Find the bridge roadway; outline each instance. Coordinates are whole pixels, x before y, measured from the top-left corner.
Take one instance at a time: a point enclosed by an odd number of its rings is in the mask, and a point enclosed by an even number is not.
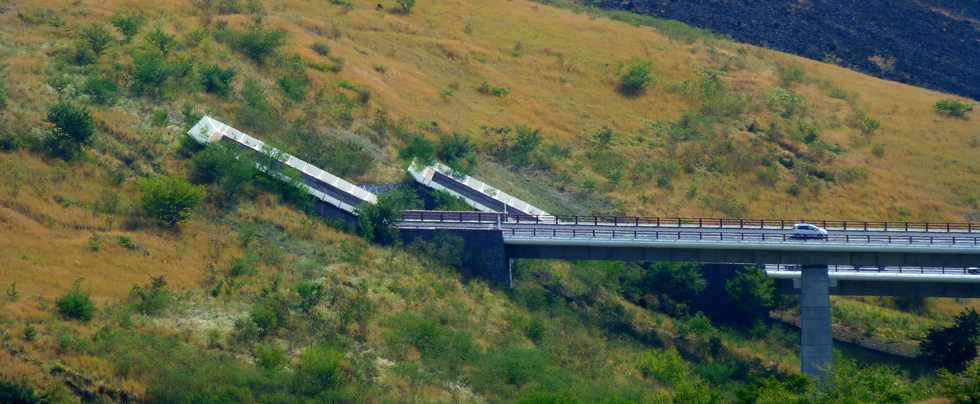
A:
[[[980,225],[971,223],[916,223],[829,221],[804,221],[826,227],[831,233],[824,239],[799,240],[791,237],[791,229],[796,220],[751,220],[741,219],[518,216],[495,213],[406,211],[396,226],[405,232],[433,234],[437,231],[448,231],[463,235],[468,256],[477,257],[471,264],[485,267],[492,278],[509,286],[511,277],[510,261],[515,258],[545,259],[647,261],[683,261],[687,262],[766,265],[767,274],[781,290],[800,294],[801,338],[801,371],[822,379],[833,363],[830,295],[895,295],[980,297],[980,276],[972,273],[972,267],[980,267]],[[473,243],[464,239],[475,236]]]

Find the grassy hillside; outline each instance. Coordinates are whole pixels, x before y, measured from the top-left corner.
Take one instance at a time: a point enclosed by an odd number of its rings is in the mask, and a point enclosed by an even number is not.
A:
[[[187,127],[205,112],[357,182],[396,182],[404,179],[402,153],[421,138],[473,152],[477,176],[555,212],[618,212],[649,215],[805,216],[864,219],[961,220],[977,211],[976,118],[948,118],[932,110],[946,96],[719,39],[686,27],[659,22],[662,31],[520,1],[421,1],[407,14],[393,3],[280,1],[98,2],[61,3],[33,1],[0,3],[0,259],[0,376],[29,382],[53,401],[100,397],[189,400],[184,394],[236,402],[366,398],[376,401],[513,401],[534,396],[594,401],[733,401],[739,391],[800,395],[834,403],[834,392],[803,388],[795,381],[797,332],[777,325],[720,323],[642,289],[648,266],[617,264],[519,263],[516,290],[498,291],[459,276],[441,246],[375,247],[298,210],[255,182],[229,193],[223,183],[206,184],[207,196],[188,221],[173,230],[153,222],[141,209],[141,180],[159,175],[200,180],[195,156],[182,145]],[[878,308],[891,302],[850,300],[835,320],[853,328],[881,325],[881,339],[914,340],[928,327],[947,323],[967,302],[929,301],[919,315]],[[875,366],[876,383],[857,384],[858,366],[846,361],[837,377],[866,402],[891,392],[906,400],[941,394],[933,377],[913,378],[902,370]],[[94,136],[74,160],[52,156],[49,108],[60,100],[87,108],[94,119]],[[84,323],[59,315],[56,300],[77,285],[98,307],[93,319]],[[631,96],[618,89],[621,71],[648,63],[655,81]],[[128,41],[119,26],[140,28]],[[167,286],[153,288],[151,279],[162,276]]]

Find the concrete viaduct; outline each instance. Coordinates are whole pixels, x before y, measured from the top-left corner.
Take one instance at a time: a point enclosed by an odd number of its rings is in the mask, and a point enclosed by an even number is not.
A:
[[[459,174],[440,164],[423,167],[413,163],[408,172],[424,187],[444,191],[462,199],[477,212],[407,211],[396,225],[406,240],[431,237],[440,232],[449,232],[463,237],[468,265],[499,286],[510,287],[513,259],[536,259],[662,261],[762,265],[781,291],[801,294],[801,367],[804,374],[821,378],[833,363],[830,295],[902,295],[980,298],[980,275],[971,268],[980,267],[980,223],[901,223],[846,221],[554,216],[469,176]],[[316,199],[319,213],[330,217],[357,217],[357,205],[378,203],[374,194],[296,158],[267,147],[264,143],[207,116],[187,133],[202,143],[228,143],[239,146],[242,150],[277,155],[282,165],[301,173],[307,191]],[[787,237],[794,223],[803,221],[820,225],[831,231],[825,240],[798,240]]]

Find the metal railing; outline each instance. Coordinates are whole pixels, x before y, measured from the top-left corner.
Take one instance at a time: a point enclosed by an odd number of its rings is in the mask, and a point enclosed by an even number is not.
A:
[[[503,230],[505,236],[516,237],[546,237],[558,239],[598,239],[652,241],[736,242],[767,243],[838,244],[888,245],[893,246],[930,246],[935,245],[965,247],[980,247],[980,236],[954,236],[944,235],[940,236],[894,235],[833,235],[817,239],[794,238],[791,234],[773,234],[753,232],[723,232],[671,230],[654,230],[638,228],[630,229],[613,229],[591,228],[577,229],[573,227],[565,228],[561,227],[515,226]]]
[[[929,275],[933,274],[948,275],[976,275],[980,276],[980,269],[973,267],[930,267],[920,266],[916,267],[902,266],[861,266],[857,267],[846,265],[828,265],[829,272],[886,273],[911,274],[918,274]],[[797,272],[801,271],[801,266],[794,264],[771,264],[763,266],[765,270],[769,271],[792,272]]]
[[[403,211],[401,220],[411,222],[468,223],[488,223],[559,225],[578,225],[632,227],[675,227],[704,229],[791,230],[796,223],[808,223],[820,226],[828,230],[841,231],[879,231],[957,233],[980,233],[980,223],[961,222],[957,223],[905,222],[832,220],[744,219],[659,217],[597,216],[535,216],[495,213],[473,212],[429,211]]]

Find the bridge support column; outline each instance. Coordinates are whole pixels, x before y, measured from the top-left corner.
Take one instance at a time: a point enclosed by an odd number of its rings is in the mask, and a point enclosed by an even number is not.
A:
[[[801,371],[806,375],[820,379],[825,378],[833,363],[831,316],[831,311],[829,293],[830,281],[827,265],[820,266],[803,266],[801,273],[800,321],[801,327],[801,345],[800,349]]]

